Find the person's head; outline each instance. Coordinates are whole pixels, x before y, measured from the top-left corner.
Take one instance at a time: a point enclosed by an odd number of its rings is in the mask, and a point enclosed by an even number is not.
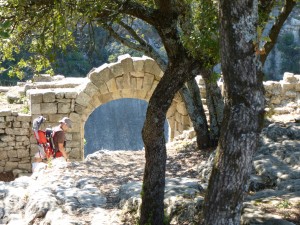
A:
[[[60,121],[59,121],[61,125],[61,127],[65,132],[68,128],[72,128],[72,121],[67,117],[62,118]]]

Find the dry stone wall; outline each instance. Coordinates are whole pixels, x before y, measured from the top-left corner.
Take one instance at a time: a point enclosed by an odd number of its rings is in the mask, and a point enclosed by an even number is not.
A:
[[[271,114],[275,115],[286,114],[292,114],[300,117],[300,75],[296,75],[292,73],[284,73],[283,80],[279,81],[268,81],[264,82],[265,91],[266,91],[265,95],[267,104],[266,110]]]
[[[1,109],[0,112],[0,172],[16,170],[21,170],[30,171],[31,169],[30,133],[31,117],[30,115],[22,114],[9,110]]]
[[[82,160],[84,156],[84,126],[87,119],[94,109],[110,101],[122,98],[135,98],[149,101],[150,97],[163,74],[163,73],[153,59],[146,57],[132,57],[128,55],[123,55],[118,58],[118,62],[110,64],[106,64],[94,69],[84,78],[65,78],[62,76],[56,76],[52,78],[45,76],[38,77],[39,80],[32,83],[29,82],[22,86],[20,92],[25,93],[29,101],[30,110],[29,114],[21,114],[13,110],[4,109],[0,109],[0,172],[15,170],[21,170],[30,171],[32,157],[37,151],[37,146],[31,129],[33,120],[38,116],[43,115],[47,119],[42,128],[57,126],[58,122],[62,117],[67,116],[73,121],[73,126],[67,134],[67,150],[72,160]],[[270,81],[264,82],[266,93],[267,107],[267,111],[277,114],[291,114],[300,116],[300,75],[285,73],[283,80],[278,82]],[[190,119],[181,96],[177,93],[167,113],[167,119],[169,123],[170,132],[169,136],[171,141],[192,127]],[[203,81],[199,75],[197,79],[203,99],[205,105],[205,87]],[[222,89],[222,83],[219,84]]]

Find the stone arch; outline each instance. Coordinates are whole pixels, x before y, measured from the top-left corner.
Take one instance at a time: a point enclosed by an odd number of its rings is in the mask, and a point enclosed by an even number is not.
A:
[[[98,107],[110,101],[125,98],[135,98],[147,101],[148,102],[152,94],[163,74],[163,72],[155,61],[151,58],[145,56],[141,57],[132,57],[129,55],[123,55],[118,57],[118,61],[115,63],[105,64],[97,68],[92,69],[87,76],[85,83],[80,86],[78,90],[78,94],[75,100],[75,105],[74,109],[80,118],[81,128],[81,135],[82,141],[84,136],[84,124],[91,113]],[[177,93],[167,113],[167,119],[169,123],[169,137],[171,141],[176,136],[182,133],[182,131],[189,128],[191,124],[188,114],[181,96]]]

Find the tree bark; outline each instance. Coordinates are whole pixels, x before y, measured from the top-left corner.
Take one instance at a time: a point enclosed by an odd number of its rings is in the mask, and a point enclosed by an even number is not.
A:
[[[257,0],[220,0],[220,7],[221,37],[221,58],[225,87],[225,102],[224,117],[219,144],[206,195],[203,216],[203,224],[208,225],[239,225],[243,198],[247,181],[251,171],[252,156],[257,147],[259,134],[263,123],[264,101],[262,78],[258,72],[258,65],[254,47],[254,43],[256,36],[256,26],[258,14],[257,4]]]
[[[168,67],[150,99],[147,110],[145,123],[143,128],[142,135],[145,147],[145,153],[146,161],[143,180],[141,213],[140,224],[163,225],[164,215],[164,199],[165,177],[166,155],[166,149],[164,135],[164,122],[166,118],[166,113],[175,95],[187,80],[191,79],[192,74],[196,74],[192,70],[197,71],[198,69],[199,63],[188,56],[185,50],[181,49],[178,58],[170,60]]]
[[[195,80],[196,79],[193,79],[187,82],[187,86],[185,85],[181,88],[180,92],[182,96],[186,106],[188,113],[193,124],[194,129],[196,133],[197,145],[199,149],[205,149],[209,147],[210,145],[208,126],[206,117],[201,98],[199,88]]]
[[[213,81],[205,76],[203,76],[206,88],[206,103],[208,108],[209,114],[210,123],[209,124],[210,132],[209,130],[210,139],[210,143],[211,147],[215,147],[217,146],[220,135],[221,125],[223,120],[224,104],[223,98],[221,92],[221,91],[216,82]],[[210,72],[209,77],[213,76]]]

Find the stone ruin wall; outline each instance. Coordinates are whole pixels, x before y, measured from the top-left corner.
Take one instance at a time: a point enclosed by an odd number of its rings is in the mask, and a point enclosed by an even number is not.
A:
[[[0,172],[7,171],[14,171],[18,173],[27,171],[31,172],[31,161],[33,156],[37,151],[36,141],[33,136],[31,128],[33,119],[40,115],[44,115],[47,119],[43,128],[50,126],[55,126],[62,117],[67,116],[72,120],[74,125],[71,130],[67,134],[67,150],[70,154],[70,158],[74,160],[83,160],[83,139],[84,129],[81,116],[86,108],[78,103],[78,96],[83,94],[82,87],[88,81],[84,78],[76,78],[76,81],[64,77],[62,82],[54,83],[51,88],[42,81],[40,85],[45,85],[44,89],[40,89],[31,84],[31,87],[25,87],[25,91],[30,100],[30,115],[16,112],[12,110],[4,109],[0,109]],[[300,116],[300,75],[296,75],[289,73],[285,73],[282,81],[268,81],[264,82],[267,103],[266,110],[271,111],[276,115],[281,114],[287,114],[296,116]],[[178,96],[172,113],[168,112],[170,114],[186,117],[187,112],[182,107],[182,103]],[[192,126],[190,120],[184,120],[187,124],[182,124],[180,129],[171,128],[176,131],[176,135],[179,135]],[[198,81],[202,96],[205,96],[205,90],[202,79],[198,76]],[[170,127],[175,124],[169,123]],[[182,115],[177,111],[181,111]]]
[[[285,72],[282,80],[278,81],[265,81],[263,82],[265,90],[266,107],[265,108],[268,115],[290,115],[291,118],[300,116],[300,76],[292,73]],[[198,84],[200,88],[200,91],[202,99],[206,96],[206,92],[203,78],[198,79]],[[219,86],[223,92],[223,83],[219,83]],[[203,103],[205,104],[205,98]]]

